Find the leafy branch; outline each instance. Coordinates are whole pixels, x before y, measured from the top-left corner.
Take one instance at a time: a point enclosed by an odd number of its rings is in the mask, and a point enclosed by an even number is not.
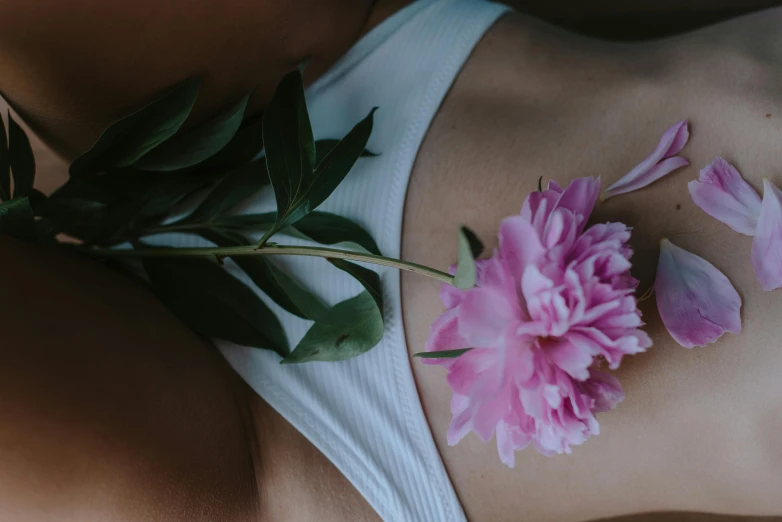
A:
[[[341,140],[313,140],[300,73],[294,70],[282,80],[262,119],[245,118],[250,93],[199,126],[185,125],[198,98],[199,79],[184,81],[147,106],[108,127],[90,150],[72,162],[69,181],[35,206],[36,226],[50,237],[65,235],[80,242],[82,251],[101,258],[138,257],[154,292],[183,322],[202,335],[278,352],[285,362],[340,359],[366,352],[381,340],[383,328],[380,278],[346,259],[384,261],[373,238],[361,225],[339,215],[314,210],[331,194],[361,156],[373,156],[365,149],[372,127],[372,112]],[[278,233],[336,247],[327,257],[333,265],[357,280],[365,290],[354,297],[330,307],[266,254],[297,254],[314,247],[268,245],[258,252],[248,235],[262,233],[267,240]],[[305,338],[291,351],[277,314],[248,284],[234,276],[236,268],[246,274],[253,285],[286,312],[314,322]],[[214,244],[212,256],[190,255],[193,249],[164,249],[145,246],[145,238],[164,233],[195,234]],[[237,206],[271,186],[279,205],[275,213],[236,215]]]
[[[455,276],[431,268],[383,256],[370,233],[359,224],[343,216],[317,210],[361,158],[375,155],[365,149],[373,127],[374,108],[341,139],[314,140],[299,70],[284,76],[262,118],[247,119],[246,112],[251,93],[198,126],[185,125],[198,98],[199,79],[184,80],[147,106],[107,127],[91,149],[71,163],[69,180],[47,198],[33,189],[35,165],[25,132],[9,117],[9,140],[0,139],[0,197],[7,201],[0,206],[0,230],[22,239],[52,241],[66,236],[80,244],[75,248],[99,259],[130,262],[128,270],[142,269],[156,295],[179,319],[201,335],[277,352],[285,363],[341,360],[362,354],[376,345],[383,336],[383,299],[379,274],[353,262],[371,263],[406,270],[465,288],[475,283],[476,238],[464,228],[460,238],[459,261]],[[357,281],[364,290],[331,307],[273,260],[276,256],[317,256]],[[259,295],[260,291],[283,311],[314,322],[292,351],[277,313]],[[196,235],[215,246],[195,248],[155,247],[146,243],[151,236],[174,233]],[[240,204],[270,188],[274,193],[277,212],[237,214]],[[269,240],[281,234],[326,246],[282,245]],[[236,277],[242,272],[252,284]],[[249,238],[260,234],[260,243]]]

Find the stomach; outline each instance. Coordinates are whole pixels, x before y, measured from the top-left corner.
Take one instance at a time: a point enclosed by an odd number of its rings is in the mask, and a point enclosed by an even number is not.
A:
[[[782,442],[777,434],[782,430],[782,329],[777,318],[782,309],[779,293],[762,291],[749,264],[751,238],[738,234],[695,207],[686,187],[718,155],[730,161],[761,194],[763,176],[782,185],[782,157],[777,146],[782,135],[782,104],[777,29],[781,14],[776,9],[675,38],[645,44],[614,44],[574,36],[517,15],[507,16],[487,34],[461,72],[431,126],[419,153],[408,190],[403,231],[403,258],[443,269],[456,260],[456,231],[460,223],[472,227],[490,248],[496,245],[497,228],[503,217],[518,213],[527,194],[536,189],[539,177],[565,184],[577,177],[600,176],[605,186],[617,180],[653,150],[663,131],[682,118],[690,121],[691,139],[682,153],[692,164],[646,188],[599,204],[593,217],[596,222],[621,221],[633,227],[633,270],[642,291],[653,283],[661,237],[709,260],[727,275],[742,297],[743,331],[703,348],[683,349],[669,336],[658,317],[653,298],[641,306],[654,346],[646,353],[627,358],[617,373],[627,397],[614,413],[598,417],[602,432],[567,456],[544,457],[529,449],[518,453],[514,471],[500,465],[493,443],[485,445],[472,435],[453,448],[444,439],[450,419],[450,392],[441,369],[413,363],[419,392],[434,437],[468,517],[474,520],[517,520],[521,511],[527,520],[580,520],[645,511],[678,510],[767,515],[782,513]],[[437,283],[402,274],[403,312],[410,353],[422,352],[429,326],[441,312]]]

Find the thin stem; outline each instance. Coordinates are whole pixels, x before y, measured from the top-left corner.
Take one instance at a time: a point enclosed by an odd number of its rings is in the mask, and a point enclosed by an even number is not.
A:
[[[377,255],[320,247],[305,247],[281,245],[257,247],[251,246],[225,247],[171,248],[108,249],[104,248],[90,248],[87,252],[98,257],[109,258],[158,257],[178,257],[187,256],[210,257],[226,257],[264,255],[293,255],[350,260],[391,267],[429,277],[448,284],[453,284],[453,276],[444,272],[425,266],[400,260]]]

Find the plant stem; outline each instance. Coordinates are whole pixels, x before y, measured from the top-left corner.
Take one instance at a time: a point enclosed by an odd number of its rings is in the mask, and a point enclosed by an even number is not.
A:
[[[210,257],[226,257],[264,255],[292,255],[318,257],[329,259],[344,259],[391,267],[429,277],[444,283],[452,284],[453,276],[444,272],[425,266],[400,260],[372,254],[320,247],[304,247],[284,245],[267,246],[259,247],[252,245],[248,246],[224,247],[174,248],[154,248],[120,249],[92,248],[85,250],[91,255],[104,258],[179,257],[185,256]]]
[[[264,247],[266,243],[277,231],[274,227],[273,227],[266,231],[266,232],[261,238],[256,248],[260,249]]]

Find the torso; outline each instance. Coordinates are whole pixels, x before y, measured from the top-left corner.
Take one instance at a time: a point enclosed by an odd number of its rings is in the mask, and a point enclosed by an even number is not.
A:
[[[516,470],[509,470],[500,463],[493,443],[484,445],[472,435],[455,447],[448,447],[445,436],[450,419],[450,392],[440,369],[414,363],[415,375],[430,427],[469,520],[535,520],[579,520],[648,510],[705,510],[716,512],[771,514],[782,511],[777,491],[782,490],[782,445],[775,435],[782,426],[779,374],[782,358],[775,310],[782,308],[778,293],[763,293],[749,265],[750,240],[700,212],[691,201],[685,185],[718,154],[728,158],[758,190],[764,175],[781,183],[779,141],[782,131],[782,98],[779,94],[782,58],[778,35],[782,12],[770,11],[671,40],[633,45],[595,42],[555,30],[518,15],[508,16],[489,31],[461,72],[436,117],[421,148],[409,186],[404,219],[403,258],[427,265],[444,268],[455,261],[455,232],[460,224],[470,225],[492,248],[501,218],[519,212],[524,196],[536,188],[539,176],[563,183],[584,175],[601,176],[606,185],[618,179],[652,150],[663,131],[681,118],[690,119],[692,136],[684,154],[692,164],[647,189],[598,205],[596,221],[620,220],[633,226],[634,270],[644,290],[652,283],[659,239],[664,236],[711,261],[729,277],[744,299],[742,335],[727,335],[715,345],[689,351],[680,347],[664,332],[651,299],[642,309],[655,345],[648,353],[626,359],[618,374],[628,396],[615,413],[599,417],[602,433],[566,457],[546,458],[529,449],[517,454]],[[403,274],[403,309],[410,354],[423,350],[429,326],[441,311],[436,283]]]
[[[673,343],[662,327],[651,302],[643,311],[656,345],[646,354],[628,358],[618,373],[628,397],[615,413],[600,417],[602,433],[566,457],[545,458],[528,449],[518,454],[515,471],[502,467],[494,446],[469,437],[454,448],[445,443],[450,395],[441,369],[412,365],[431,430],[469,520],[579,520],[632,512],[669,509],[778,514],[780,506],[782,449],[775,438],[782,425],[778,376],[782,361],[775,325],[776,293],[763,293],[748,265],[750,241],[705,215],[691,203],[685,184],[718,154],[733,162],[758,189],[763,175],[782,183],[777,154],[778,138],[782,132],[781,59],[777,35],[782,12],[773,11],[659,43],[611,44],[582,39],[511,14],[490,30],[464,67],[431,126],[419,153],[408,190],[402,239],[404,259],[446,268],[455,259],[455,230],[461,222],[473,228],[490,246],[501,218],[518,212],[525,195],[535,189],[539,175],[564,183],[578,176],[601,175],[605,183],[613,182],[652,150],[664,128],[685,117],[691,120],[692,138],[684,153],[693,165],[638,193],[619,197],[597,208],[598,220],[617,219],[634,226],[635,267],[645,289],[652,280],[661,235],[707,258],[726,273],[744,298],[744,334],[722,338],[715,346],[688,351]],[[256,395],[246,391],[256,417],[256,436],[264,451],[255,466],[262,508],[258,520],[370,520],[378,517],[332,464]],[[410,353],[421,351],[430,325],[441,310],[435,283],[403,274],[403,311]]]

